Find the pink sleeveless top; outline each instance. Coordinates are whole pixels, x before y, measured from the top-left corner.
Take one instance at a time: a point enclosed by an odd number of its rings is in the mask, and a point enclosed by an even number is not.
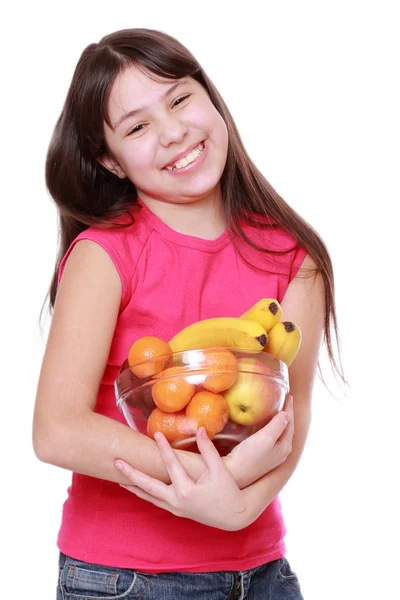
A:
[[[257,231],[248,227],[244,230],[252,240],[274,250],[291,250],[286,254],[272,256],[254,250],[234,236],[234,245],[227,231],[214,240],[206,240],[182,234],[171,229],[143,205],[136,215],[134,224],[124,229],[87,229],[75,239],[60,265],[59,280],[71,249],[79,240],[88,239],[100,244],[110,256],[121,278],[123,292],[118,320],[107,364],[98,393],[96,412],[125,423],[124,418],[116,406],[113,383],[133,341],[144,335],[155,335],[168,340],[184,327],[198,320],[221,316],[239,316],[264,296],[282,300],[289,283],[295,276],[305,256],[304,249],[297,247],[292,238],[280,228]],[[279,499],[275,499],[254,523],[241,531],[227,532],[175,516],[131,494],[114,483],[74,473],[63,508],[62,521],[58,537],[58,547],[64,553],[82,561],[149,572],[181,571],[194,572],[225,570],[245,570],[282,557],[285,553],[284,537],[285,531]]]

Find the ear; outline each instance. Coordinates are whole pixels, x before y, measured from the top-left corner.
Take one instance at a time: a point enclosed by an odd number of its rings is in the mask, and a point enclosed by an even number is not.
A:
[[[106,154],[96,160],[105,168],[114,174],[121,179],[125,179],[127,176],[117,161],[113,158]]]

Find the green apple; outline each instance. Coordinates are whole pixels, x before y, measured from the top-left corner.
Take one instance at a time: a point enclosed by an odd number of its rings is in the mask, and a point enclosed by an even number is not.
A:
[[[261,423],[267,423],[278,411],[281,397],[281,393],[279,384],[266,376],[266,367],[262,361],[254,358],[241,358],[237,360],[239,371],[236,381],[223,395],[227,401],[229,406],[230,418],[233,422],[246,426]]]

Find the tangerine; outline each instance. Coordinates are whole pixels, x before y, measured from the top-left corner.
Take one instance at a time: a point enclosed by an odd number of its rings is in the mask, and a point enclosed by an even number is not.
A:
[[[216,393],[224,391],[231,387],[235,383],[238,373],[238,367],[236,357],[228,350],[224,348],[209,348],[211,349],[204,350],[201,365],[201,367],[212,372],[206,378],[202,385],[206,390]]]
[[[195,386],[187,380],[179,367],[170,367],[157,375],[157,380],[152,387],[152,397],[157,407],[166,412],[174,412],[179,411],[187,405],[195,393]]]
[[[136,340],[131,346],[128,353],[128,362],[131,369],[134,374],[141,378],[152,376],[163,370],[171,356],[172,351],[168,343],[161,339],[155,336],[143,336]]]
[[[173,413],[164,412],[158,407],[153,410],[148,419],[147,424],[147,435],[154,438],[154,434],[158,431],[162,432],[169,442],[176,442],[191,436],[194,432],[184,411],[180,411]]]
[[[195,394],[189,403],[186,408],[186,414],[193,429],[197,429],[204,426],[210,439],[211,439],[224,428],[229,418],[229,406],[224,396],[205,390]]]

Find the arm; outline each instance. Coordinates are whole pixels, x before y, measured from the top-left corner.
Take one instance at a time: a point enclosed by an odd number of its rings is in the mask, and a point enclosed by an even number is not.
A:
[[[99,385],[107,361],[119,310],[122,288],[119,276],[108,254],[97,244],[88,240],[82,240],[76,244],[67,262],[59,289],[38,385],[33,427],[33,439],[34,451],[40,460],[83,474],[121,483],[128,482],[114,467],[114,461],[117,456],[125,459],[134,466],[163,481],[169,482],[169,477],[154,441],[119,422],[94,412]],[[197,454],[180,451],[179,456],[191,476],[198,478],[203,470],[203,460]]]
[[[88,240],[82,240],[76,244],[67,261],[59,289],[38,385],[33,427],[33,439],[34,451],[40,460],[79,473],[119,483],[129,483],[129,479],[115,469],[114,462],[117,457],[122,459],[140,471],[166,483],[170,483],[170,478],[156,444],[153,440],[112,419],[94,412],[99,385],[106,365],[118,315],[122,289],[120,278],[108,254],[97,244]],[[269,457],[263,474],[282,462],[281,442],[275,443],[287,424],[277,417],[268,429],[271,433],[260,446],[257,454]],[[195,453],[178,450],[176,454],[190,477],[197,482],[204,471],[204,462],[201,456]],[[259,477],[258,473],[252,476],[247,467],[237,467],[234,460],[230,460],[229,468],[237,470],[237,477],[243,479],[244,483],[250,483]]]
[[[255,518],[260,514],[285,485],[297,467],[305,445],[311,421],[311,403],[312,393],[322,338],[325,309],[325,298],[324,285],[320,274],[302,277],[302,269],[315,269],[315,264],[308,255],[304,260],[298,277],[291,282],[281,304],[285,320],[293,320],[302,330],[302,343],[298,354],[289,370],[290,392],[294,400],[294,433],[292,451],[284,462],[244,490],[249,497],[249,502],[254,508]]]
[[[171,477],[172,485],[166,485],[134,469],[122,461],[117,461],[116,465],[130,480],[130,485],[124,487],[140,497],[179,516],[189,518],[221,529],[232,530],[242,529],[250,524],[259,516],[287,482],[296,468],[304,448],[310,424],[312,390],[316,371],[323,329],[325,305],[324,285],[319,274],[311,277],[295,279],[289,286],[282,305],[285,320],[292,320],[299,325],[303,333],[303,342],[289,374],[291,389],[285,405],[285,412],[279,416],[287,414],[288,424],[275,448],[281,443],[282,459],[275,468],[269,466],[269,453],[265,452],[266,442],[272,433],[268,425],[236,447],[228,458],[228,462],[221,462],[213,445],[202,432],[197,431],[197,442],[206,466],[205,471],[197,482],[192,481],[163,436],[159,436],[158,444],[161,455]],[[307,257],[303,263],[303,268],[315,269],[313,261]],[[244,469],[246,464],[250,466],[249,470]],[[294,398],[293,411],[291,397]]]

